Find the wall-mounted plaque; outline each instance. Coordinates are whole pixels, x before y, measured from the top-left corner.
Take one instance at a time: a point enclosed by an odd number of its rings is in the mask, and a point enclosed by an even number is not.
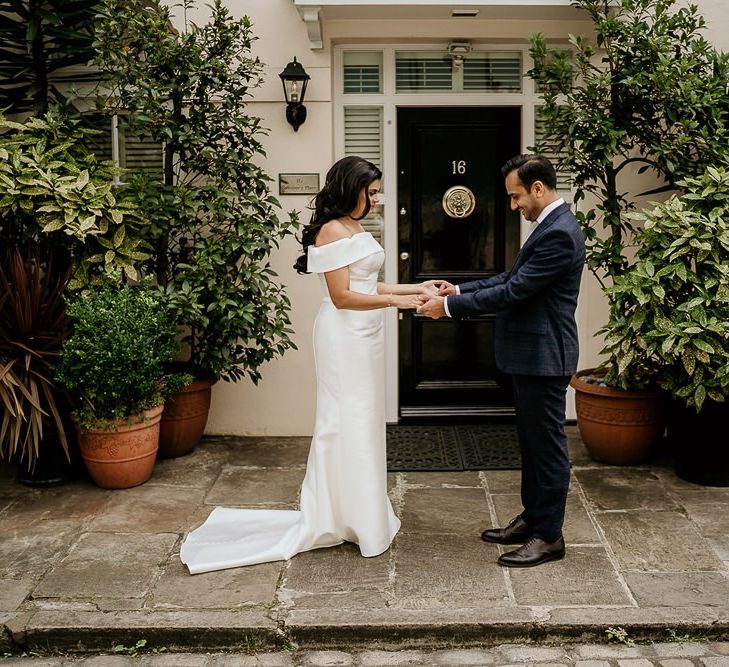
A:
[[[279,195],[316,195],[319,191],[319,173],[279,173]]]

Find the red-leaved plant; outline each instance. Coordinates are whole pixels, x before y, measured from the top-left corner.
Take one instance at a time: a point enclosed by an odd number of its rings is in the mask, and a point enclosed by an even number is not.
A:
[[[44,429],[53,428],[66,455],[69,459],[68,443],[59,404],[60,396],[53,380],[53,363],[70,328],[63,296],[72,274],[68,263],[52,257],[45,259],[37,248],[23,252],[18,248],[10,248],[0,259],[0,408],[0,461],[14,461],[32,472],[42,452]]]

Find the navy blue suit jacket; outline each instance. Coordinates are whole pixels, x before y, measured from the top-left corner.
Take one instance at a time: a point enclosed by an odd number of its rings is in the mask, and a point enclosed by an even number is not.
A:
[[[447,302],[451,316],[458,318],[495,312],[495,352],[497,365],[504,373],[543,376],[568,376],[576,371],[578,356],[578,341],[576,321],[574,317],[585,258],[585,242],[580,227],[569,207],[565,204],[556,208],[536,228],[525,243],[510,270],[491,278],[459,284],[461,295],[449,296]]]

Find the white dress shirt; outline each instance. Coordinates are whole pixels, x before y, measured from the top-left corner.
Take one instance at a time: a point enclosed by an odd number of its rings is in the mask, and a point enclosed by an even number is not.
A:
[[[558,198],[558,199],[544,207],[544,208],[536,220],[531,222],[529,229],[525,238],[525,242],[534,231],[540,223],[544,221],[549,214],[557,208],[565,203],[564,198]],[[448,298],[447,295],[444,299],[444,309],[447,316],[451,317],[447,302]],[[458,285],[455,285],[456,294],[460,294],[460,289]]]

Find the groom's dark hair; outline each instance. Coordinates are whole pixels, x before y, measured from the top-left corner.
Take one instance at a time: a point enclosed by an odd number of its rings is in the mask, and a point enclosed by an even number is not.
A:
[[[503,178],[506,178],[512,171],[517,170],[517,175],[522,184],[529,190],[535,181],[541,181],[548,189],[555,190],[557,186],[557,175],[554,167],[550,161],[545,157],[541,155],[527,154],[523,154],[514,157],[505,163],[501,169]]]

